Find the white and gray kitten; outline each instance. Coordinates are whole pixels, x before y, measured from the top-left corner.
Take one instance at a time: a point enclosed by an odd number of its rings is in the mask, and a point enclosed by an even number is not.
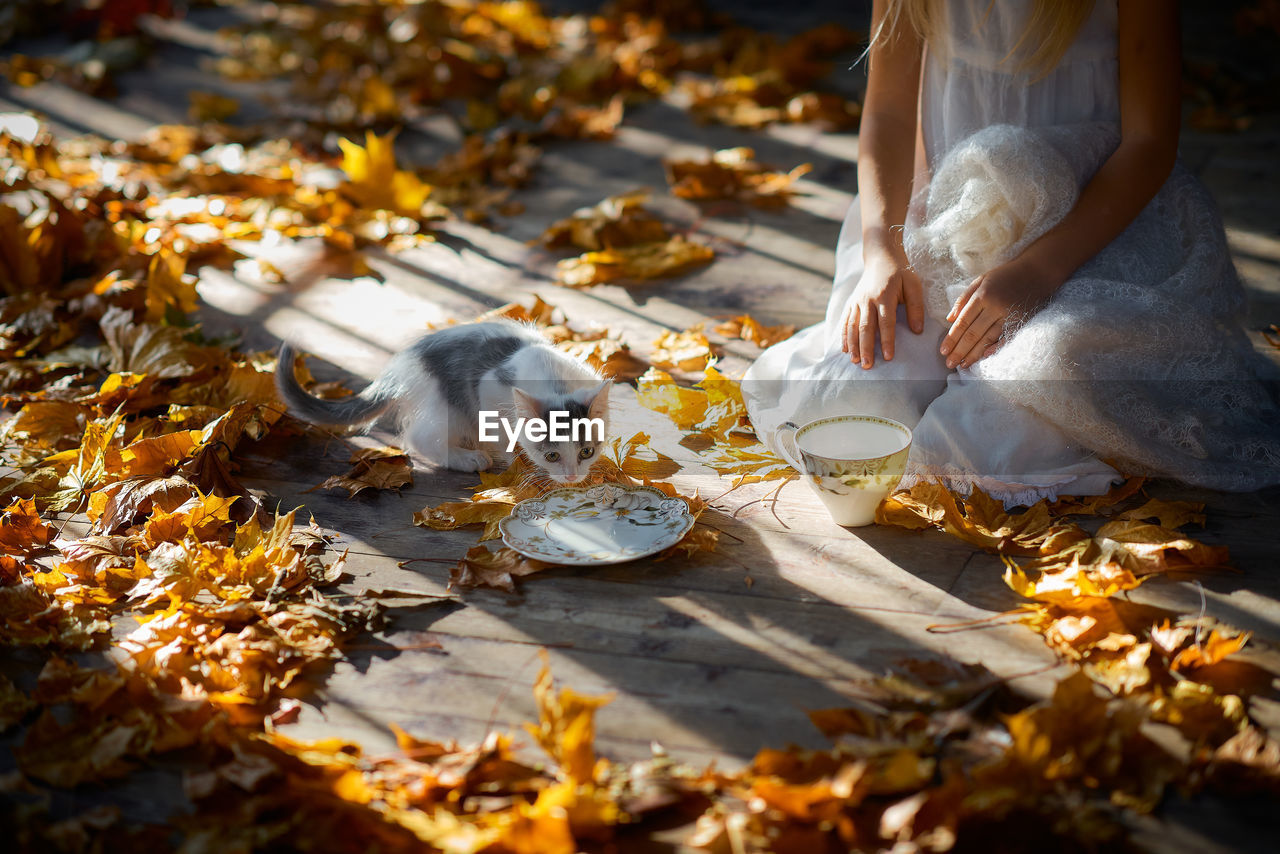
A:
[[[427,334],[395,355],[379,377],[356,396],[337,400],[317,399],[301,388],[294,375],[295,350],[287,344],[282,345],[276,375],[277,388],[292,412],[308,422],[332,426],[366,425],[394,409],[407,447],[431,461],[460,471],[479,471],[509,463],[507,434],[498,429],[499,442],[480,442],[480,411],[494,411],[513,421],[518,418],[550,420],[552,412],[566,412],[569,419],[599,419],[604,433],[580,431],[576,441],[533,441],[523,432],[517,442],[526,457],[555,482],[569,484],[583,480],[596,460],[608,430],[608,396],[611,383],[592,368],[554,348],[533,328],[505,320],[446,327]]]

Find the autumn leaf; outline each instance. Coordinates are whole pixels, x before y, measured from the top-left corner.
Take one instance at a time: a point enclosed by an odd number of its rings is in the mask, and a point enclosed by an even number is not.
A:
[[[676,369],[687,372],[691,372],[704,370],[713,354],[711,344],[702,330],[702,323],[681,332],[665,331],[654,343],[654,349],[649,359],[654,367],[662,369]]]
[[[201,495],[197,489],[197,494],[172,511],[167,511],[160,507],[153,507],[151,515],[144,527],[142,536],[145,543],[152,548],[166,542],[178,543],[189,537],[199,540],[212,539],[217,532],[232,524],[230,508],[238,499],[238,495],[227,498],[214,495]]]
[[[217,362],[217,356],[206,348],[188,342],[182,329],[176,327],[134,322],[131,312],[113,306],[104,314],[100,323],[101,331],[110,355],[108,366],[110,371],[149,376],[159,380],[189,376]]]
[[[412,485],[412,464],[407,453],[394,447],[358,449],[351,457],[353,468],[345,474],[332,476],[319,486],[323,489],[346,488],[349,493],[348,498],[353,498],[365,489],[398,490],[403,486]]]
[[[139,477],[118,481],[94,492],[90,497],[87,514],[100,533],[111,534],[133,525],[139,516],[148,515],[157,509],[167,512],[173,512],[190,500],[199,497],[199,490],[184,478],[179,476],[162,477]]]
[[[40,550],[49,544],[54,530],[40,518],[33,500],[21,499],[8,506],[0,515],[0,551],[6,552],[12,555],[28,555]]]
[[[529,724],[526,728],[542,748],[558,765],[567,779],[579,785],[593,782],[595,778],[594,715],[599,708],[612,701],[613,694],[594,696],[580,694],[566,687],[555,694],[547,654],[543,652],[543,664],[534,686],[534,693],[540,719],[536,726]]]
[[[701,201],[730,199],[747,202],[760,206],[782,206],[788,202],[795,180],[813,169],[810,164],[802,164],[785,173],[771,171],[754,160],[755,152],[746,146],[715,151],[707,161],[666,161],[667,176],[673,195],[682,198]]]
[[[681,466],[671,458],[649,447],[651,438],[647,433],[637,432],[627,439],[615,438],[611,447],[613,459],[619,471],[628,477],[647,483],[652,480],[666,479],[678,472]]]
[[[342,168],[348,179],[346,190],[356,202],[367,208],[390,210],[411,217],[419,216],[432,189],[411,173],[398,169],[393,144],[395,133],[380,137],[368,130],[364,148],[346,139],[338,140],[343,153]]]
[[[594,206],[581,208],[565,219],[556,221],[544,231],[540,239],[548,249],[571,248],[582,250],[605,250],[666,241],[671,238],[671,234],[663,223],[643,206],[650,193],[644,189],[605,198]]]
[[[572,287],[587,287],[598,284],[630,280],[644,280],[681,274],[694,267],[709,263],[714,257],[714,251],[704,245],[677,235],[665,241],[643,243],[621,248],[588,252],[575,258],[562,260],[557,264],[556,279],[560,284]]]
[[[1176,529],[1192,524],[1203,526],[1205,522],[1204,507],[1203,503],[1182,501],[1165,501],[1157,499],[1151,499],[1138,508],[1122,512],[1115,517],[1119,520],[1154,520],[1163,528]]]
[[[717,333],[728,338],[738,338],[756,344],[759,348],[764,349],[789,338],[795,333],[795,327],[792,323],[774,326],[764,326],[750,316],[745,314],[736,316],[729,320],[719,324],[714,328]]]
[[[495,539],[501,535],[497,524],[510,514],[517,501],[503,497],[488,499],[476,499],[444,503],[415,512],[412,518],[414,525],[439,530],[449,530],[474,524],[485,525],[481,540]]]
[[[186,257],[163,247],[152,258],[148,268],[146,283],[146,318],[153,322],[166,318],[173,312],[184,315],[196,310],[198,300],[195,288],[195,278],[186,274]]]
[[[467,553],[451,571],[449,589],[462,588],[490,587],[510,593],[516,592],[514,578],[530,575],[548,568],[550,564],[528,558],[509,548],[503,548],[493,551],[482,545],[470,548]]]

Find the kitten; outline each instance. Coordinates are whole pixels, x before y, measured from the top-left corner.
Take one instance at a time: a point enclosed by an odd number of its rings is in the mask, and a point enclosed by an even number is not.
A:
[[[283,343],[276,372],[276,386],[292,412],[308,422],[332,426],[366,425],[393,408],[409,448],[431,461],[459,471],[479,471],[510,463],[509,445],[516,444],[530,461],[556,483],[571,484],[584,479],[595,462],[608,431],[608,395],[611,382],[590,367],[554,348],[533,328],[504,320],[447,327],[427,334],[394,356],[380,376],[355,397],[327,401],[305,393],[294,376],[295,350]],[[540,440],[523,429],[515,439],[510,436],[519,418],[551,421],[555,412],[567,413],[568,419],[598,419],[597,430],[580,430],[567,441]],[[490,428],[489,440],[496,434],[498,440],[481,442],[481,411],[497,412],[505,426]]]

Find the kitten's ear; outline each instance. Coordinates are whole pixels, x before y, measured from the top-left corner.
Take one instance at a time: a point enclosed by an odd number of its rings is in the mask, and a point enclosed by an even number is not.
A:
[[[609,393],[613,380],[604,379],[597,388],[589,393],[588,418],[604,418],[607,413]]]
[[[516,418],[542,418],[542,405],[536,398],[518,387],[512,387]]]

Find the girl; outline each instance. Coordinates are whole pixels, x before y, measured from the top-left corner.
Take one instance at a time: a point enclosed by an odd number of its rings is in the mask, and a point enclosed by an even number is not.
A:
[[[898,419],[915,430],[907,480],[936,477],[964,493],[976,484],[1012,506],[1062,494],[1100,494],[1125,472],[1164,475],[1213,488],[1246,490],[1280,482],[1280,370],[1254,351],[1238,320],[1244,294],[1229,257],[1223,228],[1204,189],[1176,160],[1181,91],[1177,4],[1158,0],[875,0],[858,169],[860,195],[847,215],[837,249],[837,273],[825,321],[764,352],[742,384],[754,424],[770,444],[779,423],[861,411]]]

